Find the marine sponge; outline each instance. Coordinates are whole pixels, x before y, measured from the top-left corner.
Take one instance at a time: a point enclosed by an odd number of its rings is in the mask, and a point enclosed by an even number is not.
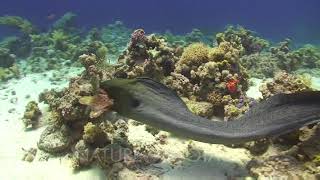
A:
[[[209,47],[202,43],[194,43],[192,44],[191,44],[185,48],[179,61],[180,64],[185,64],[189,66],[191,65],[198,66],[202,64],[203,63],[208,62],[208,59]]]
[[[27,20],[22,18],[18,16],[4,16],[0,17],[0,24],[5,25],[6,25],[17,28],[23,32],[23,33],[28,34],[28,35],[33,34],[37,32],[36,28],[32,25],[32,23]]]
[[[86,143],[95,147],[102,147],[109,143],[110,143],[110,139],[109,139],[107,134],[98,126],[92,123],[93,122],[88,122],[84,127],[83,135],[83,139]]]

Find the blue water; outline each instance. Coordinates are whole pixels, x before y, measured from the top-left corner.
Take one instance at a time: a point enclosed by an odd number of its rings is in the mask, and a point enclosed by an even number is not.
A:
[[[113,22],[116,20],[122,20],[129,28],[138,28],[142,27],[148,32],[163,32],[167,30],[176,33],[183,33],[190,32],[192,28],[199,28],[209,32],[221,31],[227,24],[239,24],[244,26],[257,32],[264,37],[275,40],[280,40],[289,37],[293,38],[295,42],[308,43],[320,43],[320,0],[314,0],[226,0],[222,1],[212,0],[118,0],[111,1],[101,0],[47,0],[43,1],[37,0],[1,0],[0,15],[14,15],[23,16],[33,22],[44,30],[48,28],[54,19],[49,20],[46,16],[53,14],[58,17],[69,11],[76,13],[78,16],[78,25],[83,28],[88,29],[93,26],[102,26]],[[11,34],[11,29],[0,27],[1,36]]]

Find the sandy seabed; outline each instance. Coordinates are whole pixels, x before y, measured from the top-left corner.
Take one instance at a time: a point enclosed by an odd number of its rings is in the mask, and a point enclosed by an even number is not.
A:
[[[41,153],[39,150],[34,161],[30,163],[22,160],[24,152],[22,149],[36,148],[41,133],[45,127],[30,131],[25,131],[24,126],[21,119],[27,103],[32,100],[38,101],[38,95],[45,89],[60,89],[67,86],[70,77],[73,77],[81,72],[81,69],[71,69],[69,68],[58,72],[52,71],[36,74],[29,74],[20,79],[15,79],[0,85],[0,135],[1,139],[0,144],[0,179],[3,180],[30,180],[55,180],[59,179],[78,180],[97,180],[106,179],[105,173],[97,167],[93,167],[89,169],[74,173],[70,167],[65,157],[51,157],[47,160],[41,160]],[[159,164],[152,165],[144,170],[146,173],[154,175],[160,179],[227,179],[230,177],[247,177],[248,173],[245,168],[246,163],[252,158],[250,154],[247,150],[239,148],[232,149],[222,145],[209,144],[197,142],[194,142],[194,146],[203,152],[202,157],[196,160],[184,159],[189,141],[170,136],[167,144],[161,146],[161,150],[168,152],[169,157]],[[138,126],[129,126],[129,141],[134,144],[144,143],[145,145],[152,144],[156,141],[155,137],[146,131],[143,124]],[[256,98],[262,97],[257,87],[262,81],[258,79],[252,79],[255,85],[248,90],[248,96]],[[122,179],[136,179],[138,176],[132,172],[124,171],[121,174]],[[314,87],[320,89],[320,78],[313,78]],[[60,81],[52,81],[53,74],[57,74],[61,76]],[[46,113],[46,105],[39,103],[39,106],[42,112]],[[173,160],[179,160],[175,167],[171,166]]]

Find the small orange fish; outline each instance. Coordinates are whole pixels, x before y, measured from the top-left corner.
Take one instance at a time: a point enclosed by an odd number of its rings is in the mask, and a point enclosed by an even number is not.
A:
[[[89,106],[91,108],[90,117],[91,118],[96,118],[98,117],[105,112],[109,110],[113,104],[113,100],[109,98],[108,94],[104,91],[103,90],[99,90],[99,94],[98,94],[94,96],[84,96],[79,99],[79,103],[85,105]]]

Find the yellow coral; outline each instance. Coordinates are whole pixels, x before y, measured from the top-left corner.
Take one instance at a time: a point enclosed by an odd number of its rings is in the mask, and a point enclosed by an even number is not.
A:
[[[218,62],[216,61],[221,61],[225,60],[229,62],[233,62],[233,63],[238,61],[240,57],[240,50],[237,49],[233,47],[232,43],[224,41],[220,43],[218,47],[212,48],[210,49],[208,53],[208,57],[209,61],[213,61]]]
[[[208,55],[209,61],[222,61],[224,59],[224,55],[225,53],[221,48],[215,47],[213,49],[212,47],[209,51],[209,54]]]
[[[194,44],[190,44],[189,46],[185,48],[180,60],[179,63],[189,65],[193,65],[198,66],[208,61],[208,57],[209,47],[202,43],[192,43]]]
[[[311,88],[312,84],[312,78],[310,74],[305,73],[301,75],[298,75],[297,78],[298,78],[297,81],[302,83],[304,85],[310,88]]]
[[[84,126],[83,139],[83,140],[88,144],[95,146],[101,147],[105,145],[106,143],[110,142],[107,135],[99,126],[95,125],[91,122],[89,122]]]

